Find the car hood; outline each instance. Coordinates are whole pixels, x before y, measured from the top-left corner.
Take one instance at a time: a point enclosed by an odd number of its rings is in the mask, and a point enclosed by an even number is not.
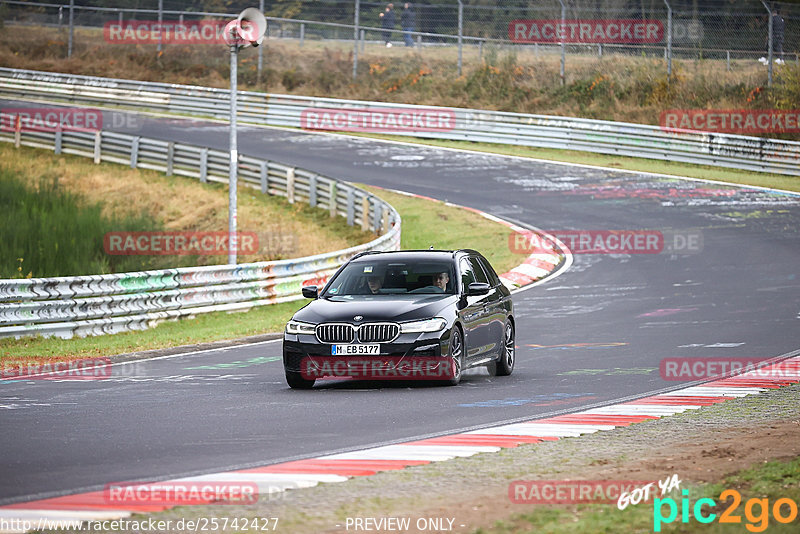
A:
[[[314,300],[294,315],[295,320],[317,324],[324,322],[340,322],[357,323],[381,321],[402,322],[428,318],[436,316],[449,306],[454,306],[458,299],[456,295],[405,295],[401,296],[382,296],[374,297],[370,296],[336,297]],[[354,320],[354,316],[364,316],[359,321]]]

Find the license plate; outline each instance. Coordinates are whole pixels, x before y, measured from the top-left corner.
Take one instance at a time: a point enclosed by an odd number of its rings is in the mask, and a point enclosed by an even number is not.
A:
[[[334,355],[380,355],[380,344],[340,344],[338,345],[332,345],[331,354]]]

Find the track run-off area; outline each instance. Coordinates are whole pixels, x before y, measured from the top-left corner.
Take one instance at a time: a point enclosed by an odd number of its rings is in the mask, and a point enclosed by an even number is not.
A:
[[[554,232],[660,231],[667,247],[659,253],[607,254],[575,253],[571,267],[556,277],[514,295],[517,326],[517,364],[511,377],[492,377],[483,371],[470,372],[459,386],[446,388],[425,385],[323,382],[310,391],[290,390],[284,381],[280,340],[117,364],[109,378],[95,381],[17,380],[0,382],[0,505],[101,489],[110,482],[158,480],[246,468],[467,431],[495,425],[572,412],[685,387],[687,383],[663,379],[663,362],[680,358],[768,359],[791,353],[800,347],[800,195],[637,173],[274,128],[239,127],[239,152],[298,166],[349,181],[410,192],[474,208],[522,225]],[[228,128],[222,123],[137,116],[118,132],[227,149]]]

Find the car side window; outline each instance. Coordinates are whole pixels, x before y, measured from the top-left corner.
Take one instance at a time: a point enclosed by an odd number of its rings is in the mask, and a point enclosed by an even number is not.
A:
[[[472,267],[475,277],[475,281],[481,283],[490,283],[483,269],[475,257],[469,257],[467,259]]]
[[[485,272],[489,280],[490,285],[493,287],[499,286],[500,282],[499,278],[489,262],[484,257],[479,257],[478,260],[480,264]]]
[[[466,291],[470,283],[476,282],[475,274],[472,266],[465,258],[460,261],[461,280],[463,291]]]

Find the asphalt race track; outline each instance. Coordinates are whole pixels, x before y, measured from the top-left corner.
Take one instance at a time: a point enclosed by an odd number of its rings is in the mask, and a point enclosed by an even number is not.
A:
[[[553,280],[515,295],[518,359],[513,376],[494,378],[482,371],[470,373],[458,388],[440,388],[423,385],[326,382],[309,391],[290,390],[284,381],[279,341],[118,365],[107,381],[0,381],[0,504],[101,487],[107,482],[156,480],[277,462],[489,425],[600,404],[686,385],[659,377],[660,360],[675,357],[776,357],[800,348],[800,196],[638,174],[274,129],[240,128],[239,152],[292,164],[351,181],[399,189],[465,205],[546,230],[657,230],[702,237],[701,245],[685,254],[576,254],[572,268]],[[226,124],[137,117],[117,131],[226,149],[228,137]]]

